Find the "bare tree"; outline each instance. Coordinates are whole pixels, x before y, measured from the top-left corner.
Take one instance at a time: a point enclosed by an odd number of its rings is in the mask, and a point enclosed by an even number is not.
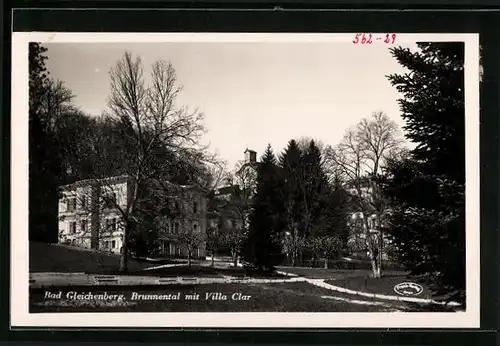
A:
[[[326,153],[329,162],[334,164],[337,175],[348,185],[355,214],[360,213],[361,226],[361,230],[371,262],[374,277],[380,277],[381,273],[382,251],[383,241],[382,226],[384,214],[388,206],[383,197],[377,178],[383,171],[384,164],[388,158],[396,153],[403,143],[399,129],[396,123],[388,118],[383,112],[374,112],[371,118],[364,119],[353,128],[348,130],[339,145],[335,148],[327,148]],[[375,224],[370,224],[371,220]]]
[[[219,228],[215,227],[207,227],[206,234],[206,244],[211,253],[211,266],[214,267],[215,265],[215,256],[217,252],[223,244],[223,241],[220,232]]]
[[[242,245],[246,238],[246,234],[243,229],[232,227],[230,228],[225,228],[221,229],[220,234],[221,244],[226,247],[229,248],[233,262],[233,265],[236,267],[238,263],[238,256],[240,252]]]
[[[300,234],[297,227],[293,227],[291,232],[289,231],[286,232],[283,242],[285,252],[291,259],[292,267],[296,267],[296,262],[299,256],[306,248],[307,242],[305,237]],[[290,229],[290,226],[287,227]]]
[[[69,113],[74,112],[76,108],[73,103],[75,96],[70,89],[67,88],[62,81],[49,78],[46,82],[44,92],[38,100],[39,102],[38,106],[40,111],[43,115],[44,124],[54,130],[57,126],[61,118]],[[30,99],[30,103],[35,101]]]
[[[253,196],[255,195],[257,182],[257,171],[255,167],[251,167],[242,162],[238,162],[234,173],[229,176],[228,182],[230,185],[234,185],[235,188],[230,201],[231,207],[235,212],[237,218],[242,226],[242,232],[244,233],[248,230],[249,224],[249,217],[251,210]]]
[[[203,183],[204,188],[208,191],[212,191],[225,185],[230,177],[226,161],[220,159],[215,155],[213,155],[210,160],[206,160],[206,171],[204,175],[205,179],[204,179]]]
[[[164,222],[159,222],[158,226],[162,231],[164,235],[165,239],[177,245],[185,248],[188,262],[188,266],[191,266],[192,262],[193,255],[196,249],[206,243],[206,235],[199,231],[193,229],[192,225],[186,220],[176,221],[173,227],[169,226]]]
[[[340,241],[338,237],[332,236],[320,236],[318,237],[314,237],[308,240],[308,244],[311,249],[316,255],[319,258],[323,257],[324,261],[324,268],[327,269],[328,267],[328,262],[333,256],[337,254],[342,250],[343,246],[342,242]]]
[[[176,162],[182,162],[178,157],[195,157],[202,149],[198,142],[204,131],[202,123],[203,115],[196,110],[191,112],[185,107],[178,107],[174,101],[182,89],[178,86],[176,73],[171,63],[161,60],[152,64],[151,81],[150,85],[146,85],[143,76],[143,66],[140,57],[134,58],[128,51],[110,72],[110,95],[108,101],[109,111],[106,116],[121,130],[119,136],[122,141],[126,164],[121,166],[121,170],[129,179],[126,202],[123,206],[115,202],[114,206],[120,214],[123,227],[123,245],[119,271],[127,271],[128,246],[131,227],[136,221],[136,209],[144,188],[151,180],[162,179],[173,170],[172,161],[162,156],[166,151],[171,156],[177,158]],[[96,165],[100,166],[96,175],[103,176],[116,171],[113,166],[119,163],[112,157],[101,157],[97,155]],[[123,160],[122,156],[117,160]],[[97,145],[96,151],[100,150]]]

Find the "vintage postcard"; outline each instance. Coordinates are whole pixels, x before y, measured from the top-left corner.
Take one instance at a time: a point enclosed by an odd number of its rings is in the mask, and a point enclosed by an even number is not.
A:
[[[112,327],[441,328],[479,327],[479,242],[479,84],[481,77],[478,34],[354,33],[350,34],[14,33],[12,38],[12,103],[11,326],[16,327]]]

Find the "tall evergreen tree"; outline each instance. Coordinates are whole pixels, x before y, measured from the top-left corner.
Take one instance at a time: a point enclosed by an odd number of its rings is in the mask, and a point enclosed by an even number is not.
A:
[[[281,239],[283,227],[281,215],[282,215],[280,196],[280,187],[279,169],[276,158],[270,145],[268,145],[263,155],[258,169],[257,186],[256,196],[254,196],[252,212],[250,216],[250,224],[248,238],[244,246],[243,254],[243,258],[254,265],[259,270],[270,270],[281,261]]]
[[[283,204],[283,219],[285,231],[284,239],[284,248],[291,261],[294,267],[298,258],[302,254],[306,244],[306,240],[305,235],[301,226],[301,210],[303,191],[303,170],[301,166],[302,152],[298,144],[295,140],[290,140],[287,147],[281,156],[279,164],[281,169],[281,180],[282,185],[280,197]]]
[[[287,147],[281,156],[279,164],[282,173],[281,177],[282,181],[282,189],[281,198],[282,196],[288,226],[287,227],[289,232],[294,232],[293,228],[298,228],[298,224],[300,223],[300,210],[302,191],[303,180],[301,162],[302,156],[302,152],[295,140],[290,140]]]
[[[322,165],[322,158],[321,151],[313,140],[311,140],[308,147],[303,154],[301,160],[301,165],[303,180],[303,189],[301,211],[304,233],[306,236],[315,235],[325,231],[328,222],[325,217],[329,207],[328,202],[331,192],[331,188],[329,184],[328,179]]]
[[[458,292],[456,297],[465,298],[465,198],[464,194],[465,172],[464,51],[464,43],[419,43],[419,51],[411,51],[406,48],[392,48],[391,53],[403,67],[409,69],[410,73],[389,75],[389,80],[403,96],[399,101],[402,116],[406,122],[406,137],[418,145],[412,150],[408,158],[392,161],[389,166],[388,175],[384,190],[392,202],[393,208],[391,227],[396,252],[402,263],[416,275],[425,275],[436,291],[440,293]]]

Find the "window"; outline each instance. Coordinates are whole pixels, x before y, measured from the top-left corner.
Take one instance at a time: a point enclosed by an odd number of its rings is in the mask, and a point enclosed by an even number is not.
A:
[[[196,232],[198,231],[198,225],[197,224],[193,224],[193,231]]]
[[[179,222],[176,222],[175,225],[175,232],[179,232],[180,225]]]
[[[69,211],[70,212],[75,210],[76,208],[76,198],[68,198],[67,201],[67,211]]]
[[[87,220],[81,220],[80,225],[81,232],[83,233],[87,232]]]
[[[84,209],[87,207],[87,200],[86,196],[82,196],[81,199],[81,208]]]
[[[114,239],[111,243],[111,247],[114,248],[116,247],[116,242]]]
[[[103,196],[106,207],[111,208],[115,206],[117,202],[117,196],[115,192],[109,192],[111,193],[107,193],[104,197]]]
[[[75,234],[76,232],[76,222],[70,222],[69,225],[69,233],[71,234]]]
[[[106,219],[106,230],[110,232],[112,232],[116,231],[117,227],[117,218],[110,218]]]
[[[197,202],[194,202],[193,205],[193,213],[196,214],[198,210],[198,206]]]

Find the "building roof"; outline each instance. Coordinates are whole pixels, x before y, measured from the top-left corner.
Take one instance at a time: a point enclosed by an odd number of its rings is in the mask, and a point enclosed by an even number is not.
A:
[[[87,179],[76,181],[70,184],[62,185],[61,184],[60,188],[68,189],[72,189],[80,187],[90,186],[97,185],[104,183],[122,183],[128,180],[130,176],[126,175],[119,175],[121,176],[116,176],[103,178]]]
[[[247,162],[243,164],[236,173],[236,174],[240,174],[242,171],[248,167],[250,167],[256,170],[257,170],[259,166],[262,163],[258,162]]]
[[[120,176],[107,177],[105,178],[87,179],[77,181],[70,184],[60,186],[60,188],[68,189],[72,189],[80,187],[99,185],[105,183],[109,183],[116,184],[125,182],[131,178],[127,175],[118,175]],[[203,190],[203,187],[194,184],[190,185],[182,185],[173,183],[169,181],[163,181],[164,186],[167,186],[178,189],[189,190],[196,189]]]

